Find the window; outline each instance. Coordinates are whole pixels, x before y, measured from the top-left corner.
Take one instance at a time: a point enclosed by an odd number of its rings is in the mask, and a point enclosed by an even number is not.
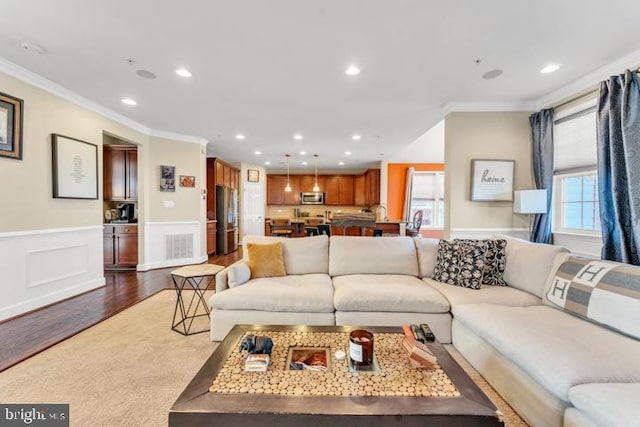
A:
[[[414,216],[417,211],[422,210],[423,212],[422,227],[440,229],[444,228],[444,173],[440,172],[414,172],[411,193],[410,218]]]
[[[553,228],[555,232],[574,233],[590,233],[599,234],[601,228],[599,216],[599,209],[596,166],[597,158],[596,135],[596,117],[595,108],[592,101],[586,105],[578,106],[557,115],[557,119],[554,123],[554,179]]]
[[[596,172],[585,172],[585,173],[565,175],[557,177],[555,190],[560,196],[557,204],[559,211],[556,217],[559,223],[557,228],[566,231],[600,231],[599,206],[598,200],[597,177]]]

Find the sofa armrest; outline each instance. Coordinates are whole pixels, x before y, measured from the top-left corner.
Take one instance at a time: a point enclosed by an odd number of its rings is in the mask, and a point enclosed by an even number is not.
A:
[[[216,292],[220,292],[225,290],[229,288],[228,283],[228,275],[230,268],[245,261],[244,260],[240,260],[228,266],[216,274],[215,279],[215,288]]]

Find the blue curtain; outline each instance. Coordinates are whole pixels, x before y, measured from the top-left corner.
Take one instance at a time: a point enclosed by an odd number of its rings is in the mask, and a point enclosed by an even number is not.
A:
[[[614,76],[600,83],[597,113],[598,179],[598,185],[603,244],[602,251],[602,259],[640,265],[638,246],[640,241],[640,88],[636,73],[627,71],[624,75]]]
[[[547,189],[547,214],[535,214],[530,239],[533,242],[546,243],[551,243],[551,207],[553,180],[553,155],[554,151],[553,142],[553,119],[554,113],[553,109],[545,109],[531,115],[529,119],[532,132],[533,162],[533,169],[536,187],[538,189]]]

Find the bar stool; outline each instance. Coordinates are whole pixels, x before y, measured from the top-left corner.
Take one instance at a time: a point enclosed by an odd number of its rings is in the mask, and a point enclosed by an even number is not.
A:
[[[290,237],[293,233],[293,228],[291,224],[291,220],[287,218],[275,218],[271,220],[270,225],[271,235],[281,237]]]

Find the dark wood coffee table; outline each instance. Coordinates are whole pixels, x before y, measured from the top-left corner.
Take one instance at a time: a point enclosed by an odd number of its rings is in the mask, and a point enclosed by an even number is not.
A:
[[[283,427],[398,426],[407,427],[431,425],[444,426],[496,426],[503,425],[493,404],[449,354],[443,346],[436,342],[429,345],[438,359],[438,363],[455,387],[457,396],[453,397],[397,396],[322,395],[282,395],[258,392],[230,393],[208,392],[214,380],[222,372],[226,362],[238,351],[237,344],[242,336],[249,332],[259,334],[267,331],[317,333],[347,333],[357,326],[285,326],[263,325],[236,325],[225,338],[176,401],[169,412],[169,427],[213,426],[237,427],[258,426],[262,427],[275,426]],[[402,332],[400,327],[363,327],[375,334],[397,334],[400,341]],[[253,375],[256,381],[261,381],[260,373],[253,372],[245,373],[240,371],[238,375]],[[271,364],[282,363],[272,359]],[[377,375],[368,373],[354,375]],[[298,383],[305,377],[298,377]],[[314,371],[314,375],[324,375]],[[250,377],[242,377],[244,381]]]

